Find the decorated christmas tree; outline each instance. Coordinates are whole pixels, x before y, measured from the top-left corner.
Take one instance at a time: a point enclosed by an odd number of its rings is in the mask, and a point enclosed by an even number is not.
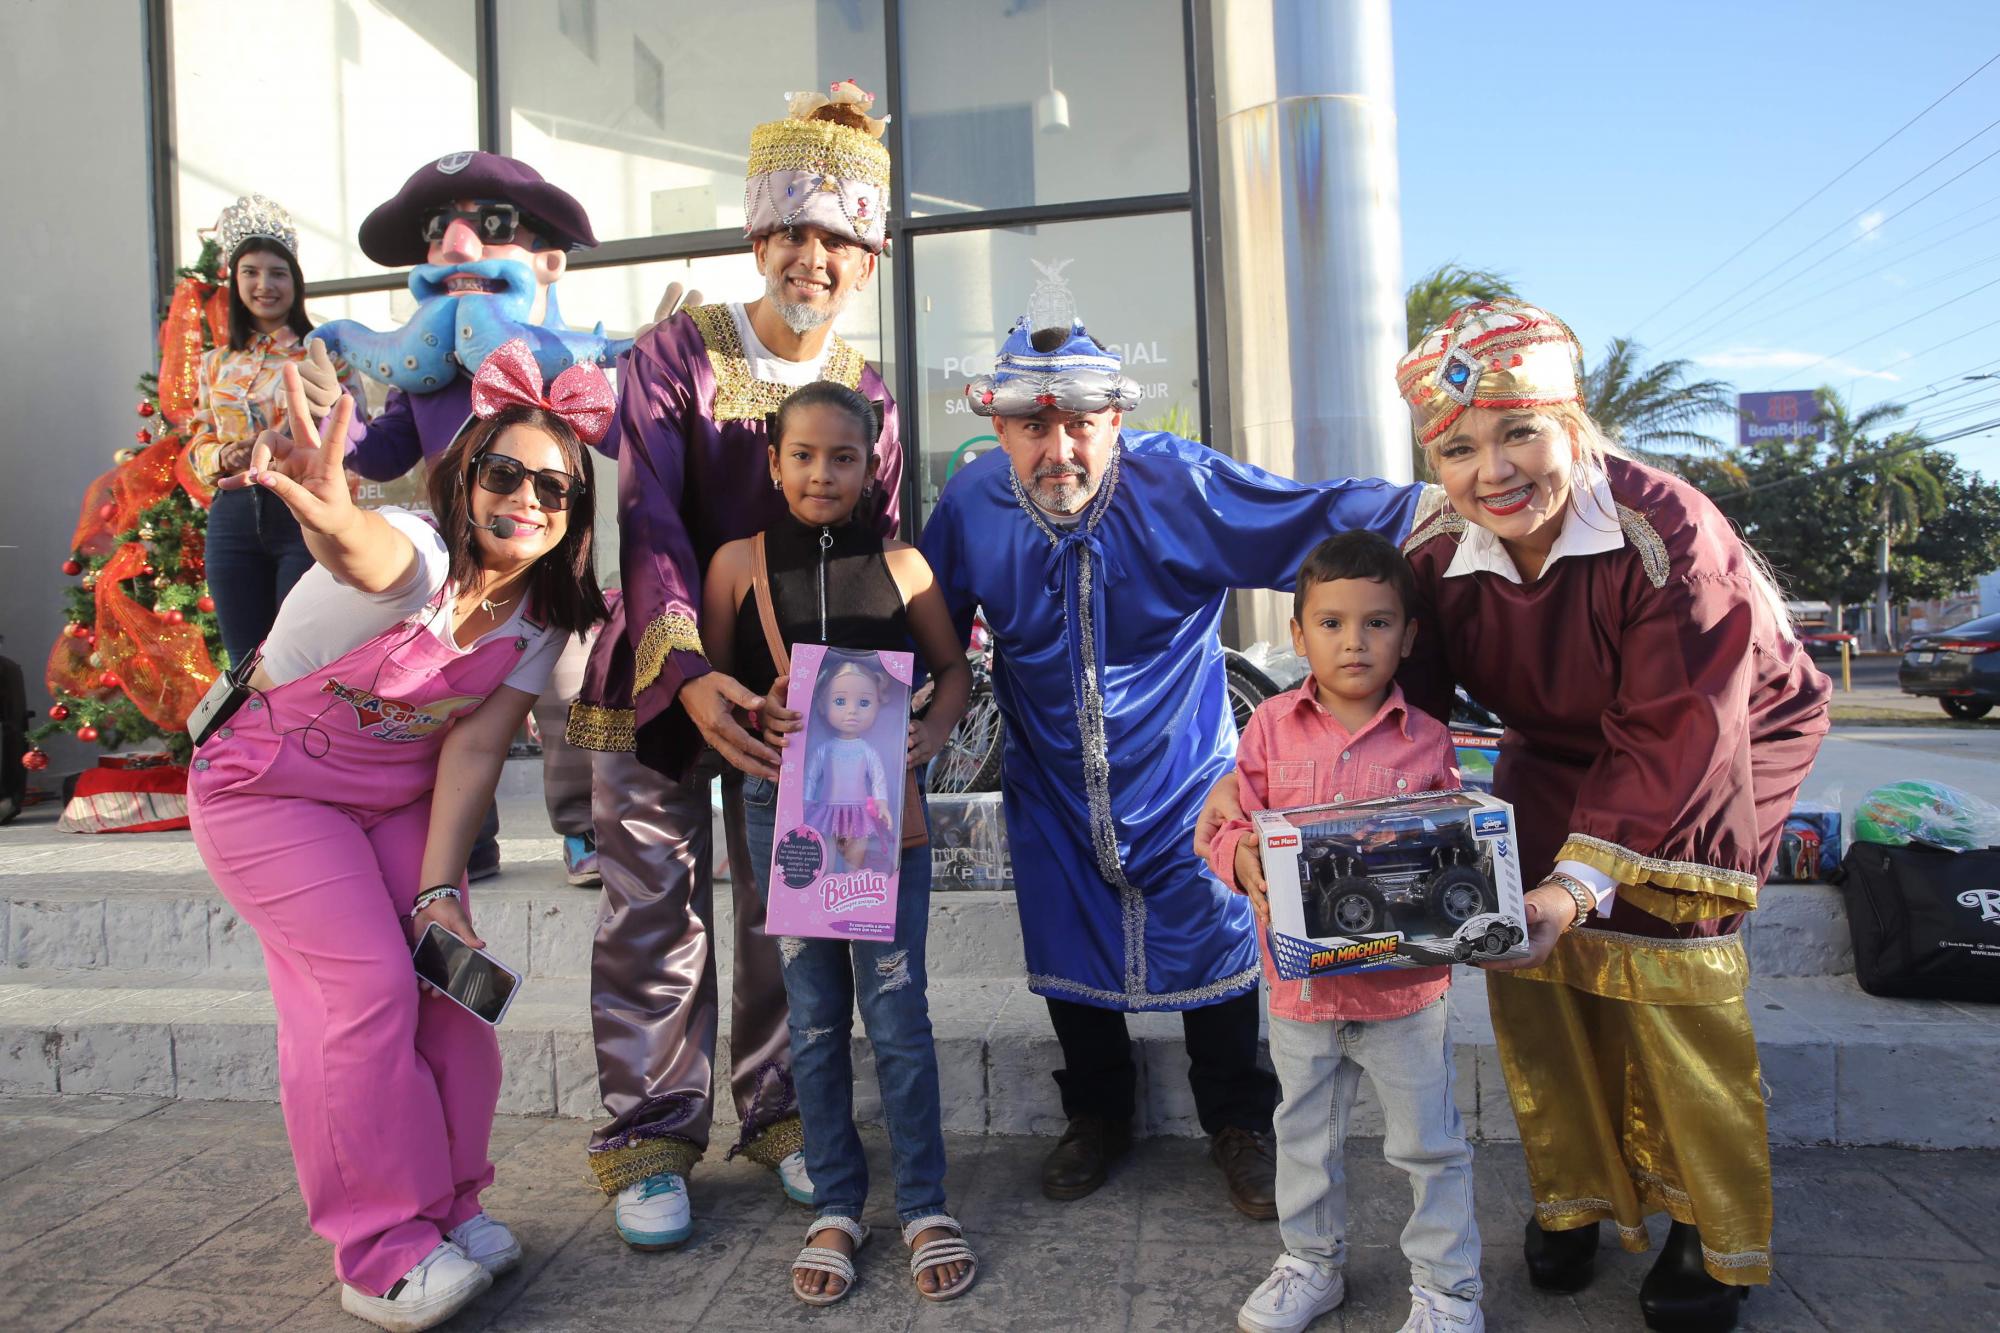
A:
[[[227,663],[206,585],[203,553],[209,491],[187,466],[183,447],[194,416],[201,355],[228,336],[227,292],[215,284],[220,257],[211,238],[194,265],[180,270],[160,331],[161,367],[140,379],[136,444],[116,451],[114,468],[90,483],[61,573],[78,581],[64,592],[68,621],[47,659],[48,721],[31,734],[37,742],[61,730],[111,750],[158,740],[175,763],[184,763],[192,746],[184,729],[188,714]],[[49,757],[37,746],[23,760],[29,769],[46,769]]]

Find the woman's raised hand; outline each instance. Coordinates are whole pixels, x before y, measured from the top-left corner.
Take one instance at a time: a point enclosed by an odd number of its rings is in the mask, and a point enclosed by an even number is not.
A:
[[[359,517],[344,468],[346,436],[353,413],[353,398],[343,393],[322,428],[316,427],[297,366],[287,363],[283,371],[287,408],[287,425],[292,448],[274,467],[274,450],[266,436],[258,437],[245,475],[249,482],[271,491],[285,503],[305,530],[329,536],[341,533]]]

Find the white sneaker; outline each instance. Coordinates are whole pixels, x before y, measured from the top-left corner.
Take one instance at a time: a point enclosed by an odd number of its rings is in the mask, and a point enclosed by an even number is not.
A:
[[[1276,1260],[1269,1275],[1239,1309],[1237,1327],[1244,1333],[1296,1333],[1323,1314],[1336,1308],[1344,1301],[1344,1275],[1338,1270],[1323,1270],[1306,1261],[1285,1253]]]
[[[439,1325],[472,1302],[492,1284],[492,1275],[450,1242],[442,1242],[380,1297],[372,1296],[343,1283],[341,1302],[343,1311],[394,1333],[412,1333]]]
[[[684,1179],[676,1173],[662,1172],[646,1178],[623,1190],[617,1195],[614,1216],[617,1233],[632,1248],[648,1251],[672,1249],[686,1242],[692,1231],[691,1207]]]
[[[803,1151],[795,1151],[782,1158],[776,1169],[784,1193],[795,1202],[808,1207],[814,1206],[815,1198],[814,1187],[808,1175]]]
[[[1484,1333],[1485,1326],[1482,1308],[1478,1302],[1458,1299],[1448,1295],[1413,1285],[1410,1289],[1412,1297],[1410,1316],[1398,1333]]]
[[[447,1233],[447,1239],[456,1244],[465,1255],[497,1278],[515,1267],[522,1257],[522,1249],[518,1241],[505,1225],[482,1211]]]

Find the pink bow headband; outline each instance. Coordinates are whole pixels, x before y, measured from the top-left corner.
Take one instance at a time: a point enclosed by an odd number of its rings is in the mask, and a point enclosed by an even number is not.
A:
[[[574,364],[557,375],[544,397],[541,369],[526,341],[517,337],[503,344],[486,357],[472,380],[471,399],[474,414],[483,419],[491,418],[510,405],[542,408],[561,419],[587,444],[597,445],[608,433],[617,401],[603,370],[592,364]]]

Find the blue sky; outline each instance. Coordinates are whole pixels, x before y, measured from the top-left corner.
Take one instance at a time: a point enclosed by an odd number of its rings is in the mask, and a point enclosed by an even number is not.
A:
[[[1832,386],[1861,404],[1899,398],[1934,434],[2000,418],[2000,380],[1965,382],[1964,375],[2000,369],[2000,60],[1705,282],[1698,281],[2000,50],[2000,3],[1995,0],[1680,0],[1649,4],[1547,0],[1490,7],[1453,0],[1394,0],[1405,277],[1450,261],[1507,272],[1524,295],[1568,320],[1593,356],[1611,336],[1632,334],[1657,357],[1685,357],[1744,391]],[[2000,430],[1949,446],[1989,478],[2000,479]],[[1894,189],[1968,138],[1972,141],[1903,187]]]

